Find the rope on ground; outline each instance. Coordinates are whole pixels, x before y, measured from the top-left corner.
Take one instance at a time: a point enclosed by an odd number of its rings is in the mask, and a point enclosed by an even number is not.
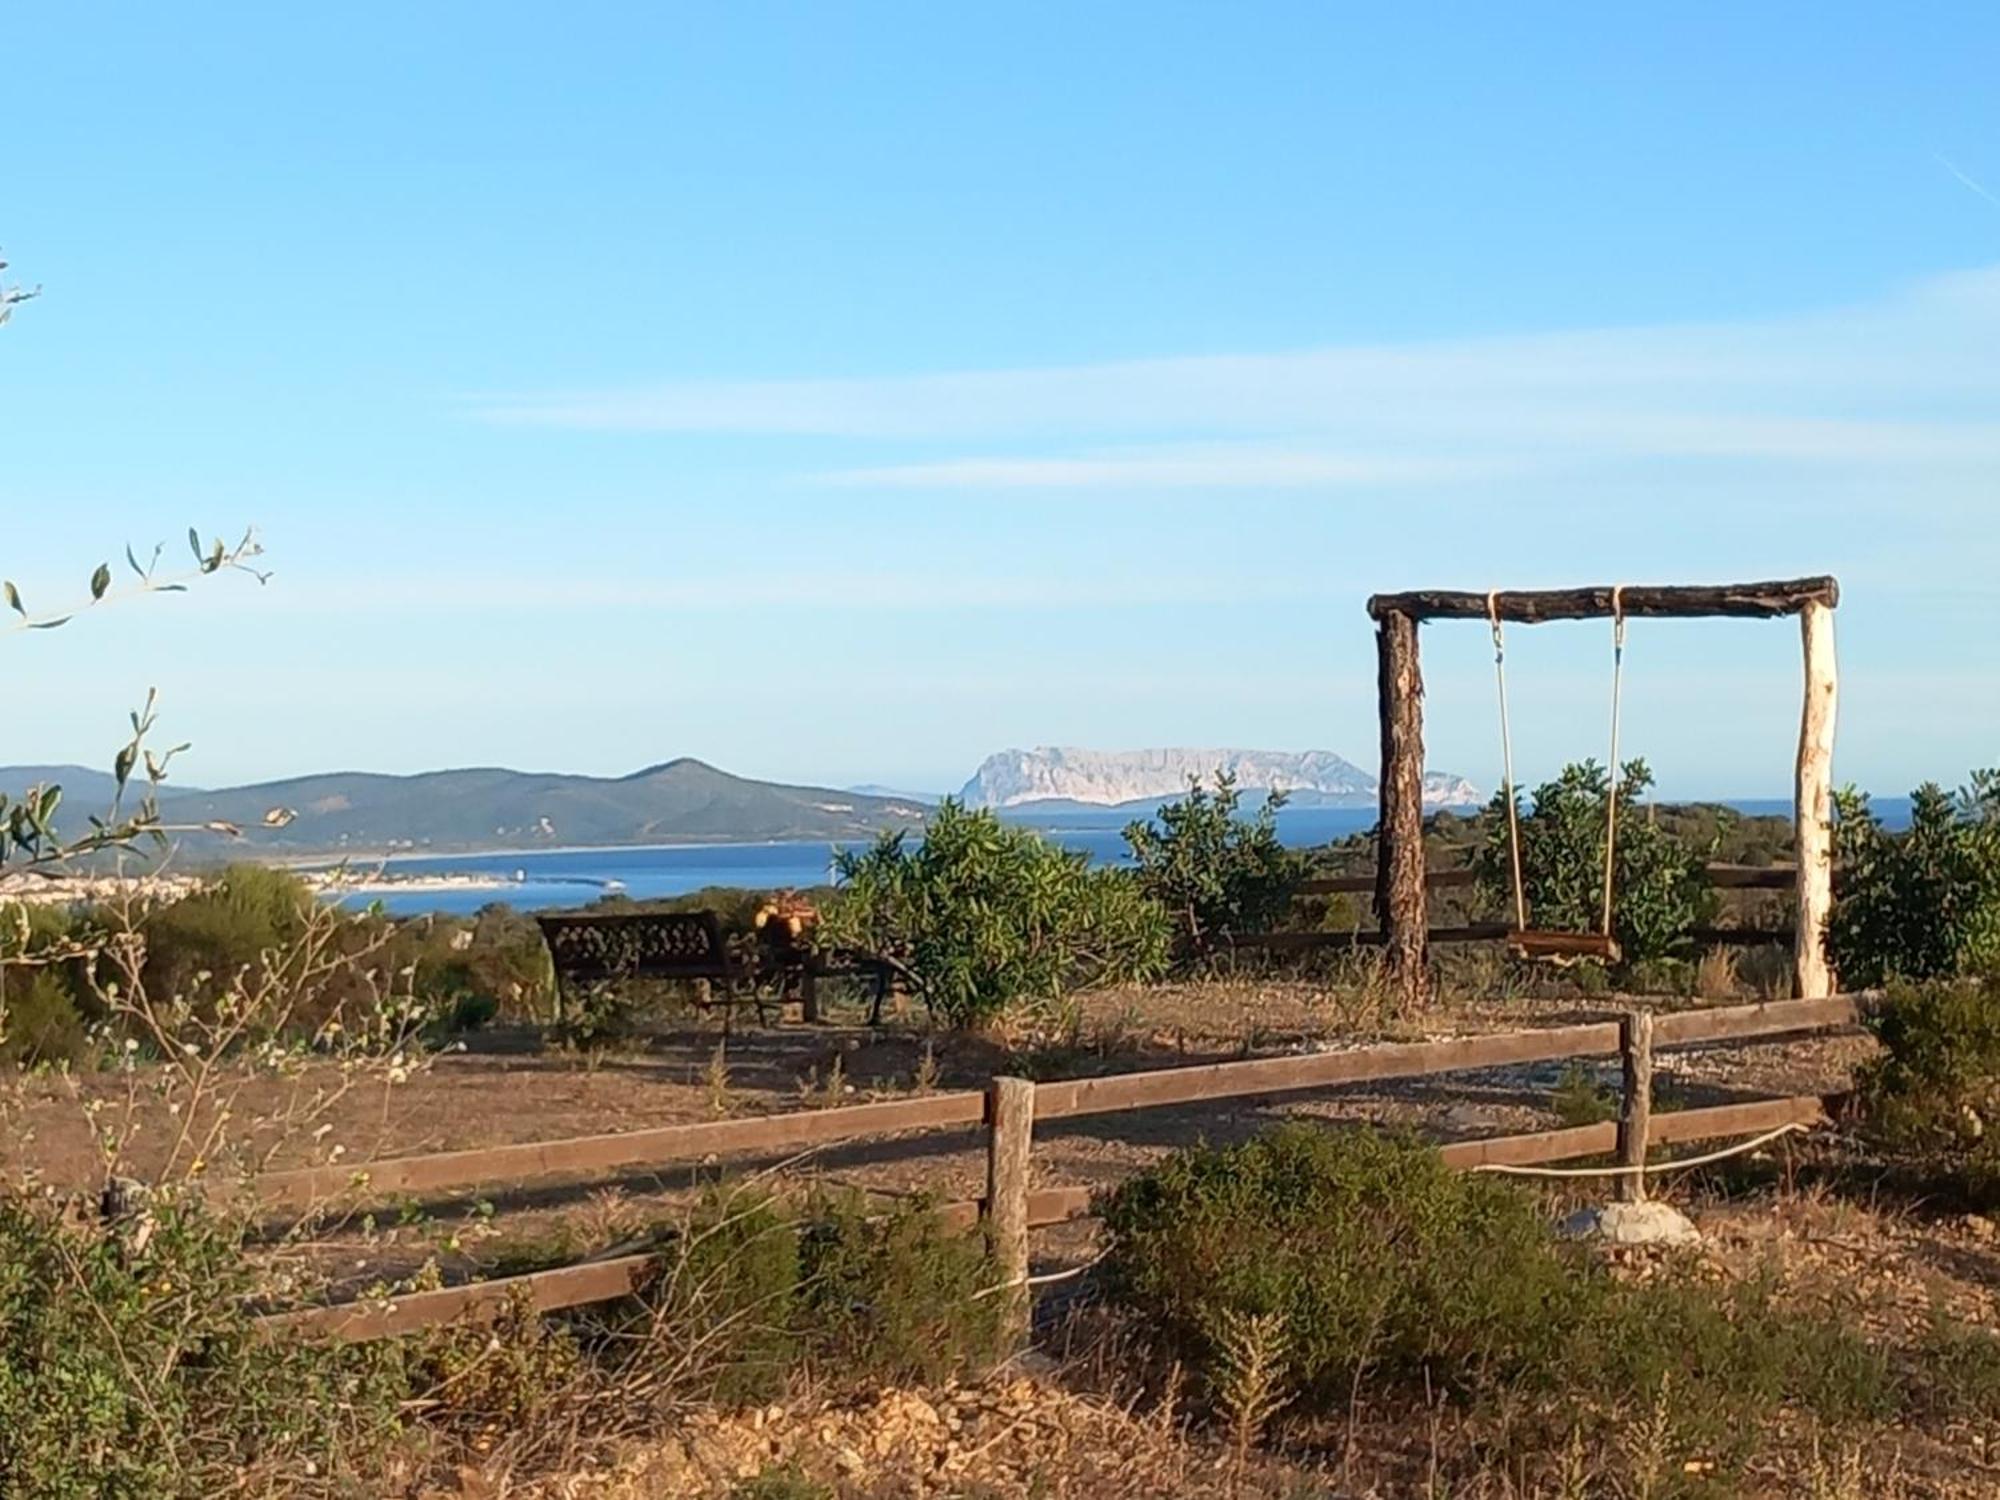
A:
[[[972,1294],[970,1300],[977,1300],[1006,1291],[1052,1284],[1080,1276],[1102,1262],[1110,1252],[1106,1249],[1081,1265],[1045,1275],[1020,1278],[986,1288]]]
[[[1679,1170],[1712,1163],[1755,1150],[1789,1134],[1807,1131],[1808,1126],[1794,1121],[1747,1141],[1699,1156],[1663,1162],[1593,1168],[1554,1168],[1495,1163],[1478,1164],[1471,1171],[1548,1178],[1601,1178]]]

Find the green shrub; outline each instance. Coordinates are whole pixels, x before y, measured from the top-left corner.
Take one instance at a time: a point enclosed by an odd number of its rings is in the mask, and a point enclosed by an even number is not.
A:
[[[1561,1298],[1569,1277],[1531,1200],[1491,1177],[1453,1173],[1431,1150],[1387,1136],[1285,1125],[1239,1147],[1187,1151],[1118,1187],[1104,1211],[1111,1248],[1106,1271],[1115,1296],[1138,1308],[1193,1370],[1207,1370],[1219,1353],[1229,1319],[1277,1315],[1283,1322],[1294,1396],[1303,1410],[1334,1412],[1348,1401],[1356,1370],[1366,1367],[1392,1383],[1431,1377],[1447,1390],[1483,1374],[1504,1380],[1548,1355],[1533,1346],[1562,1332],[1539,1312]]]
[[[1913,792],[1910,827],[1899,834],[1885,830],[1863,796],[1848,788],[1836,796],[1836,898],[1828,934],[1829,954],[1844,986],[1874,988],[1895,977],[1926,980],[2000,967],[2000,770],[1974,772],[1971,788],[1954,795],[1931,783]]]
[[[1712,920],[1718,904],[1705,873],[1715,845],[1681,839],[1647,816],[1641,802],[1654,780],[1643,759],[1626,762],[1618,786],[1618,819],[1614,860],[1613,929],[1627,964],[1687,955],[1692,930]],[[1542,930],[1599,931],[1603,917],[1604,845],[1611,782],[1605,768],[1593,760],[1566,766],[1556,779],[1533,790],[1528,810],[1519,817],[1522,880],[1532,926]],[[1488,808],[1486,840],[1472,862],[1485,898],[1513,913],[1512,857],[1503,791]]]
[[[1503,1421],[1517,1441],[1544,1445],[1592,1425],[1602,1434],[1659,1406],[1677,1450],[1746,1457],[1762,1423],[1792,1404],[1834,1424],[1878,1418],[1902,1399],[1888,1358],[1831,1319],[1785,1312],[1762,1280],[1723,1290],[1675,1278],[1626,1286],[1579,1249],[1554,1240],[1535,1197],[1492,1177],[1449,1172],[1432,1149],[1394,1137],[1286,1125],[1239,1147],[1185,1151],[1116,1189],[1105,1208],[1109,1289],[1213,1400],[1228,1404],[1243,1328],[1264,1326],[1283,1357],[1280,1401],[1307,1418],[1342,1414],[1358,1399],[1427,1401],[1442,1397]]]
[[[1992,1202],[2000,1192],[2000,1034],[2000,978],[1894,984],[1866,1022],[1883,1049],[1857,1071],[1856,1082],[1864,1129],[1872,1142],[1936,1182],[1979,1202]]]
[[[400,1429],[399,1400],[404,1394],[394,1349],[332,1351],[257,1335],[243,1301],[251,1288],[239,1238],[194,1209],[163,1201],[152,1208],[143,1234],[68,1222],[46,1201],[0,1197],[0,1494],[24,1500],[134,1500],[233,1493],[322,1493],[381,1454]]]
[[[0,905],[0,1063],[29,1066],[80,1061],[88,1049],[90,1023],[99,1017],[85,977],[86,960],[63,955],[88,951],[95,935],[87,917],[60,905]]]
[[[791,1210],[777,1201],[737,1193],[714,1196],[669,1249],[643,1315],[654,1337],[631,1344],[637,1359],[653,1361],[662,1342],[680,1363],[679,1382],[688,1396],[735,1402],[772,1399],[801,1371],[822,1388],[853,1389],[889,1384],[935,1382],[980,1367],[1005,1349],[1001,1300],[972,1295],[992,1282],[982,1236],[948,1230],[925,1203],[911,1202],[886,1210],[852,1195],[828,1195]]]
[[[1164,913],[1143,895],[1128,871],[1090,868],[1086,856],[1054,846],[1029,829],[1004,824],[991,810],[972,811],[947,799],[928,822],[922,842],[911,846],[902,833],[886,835],[865,852],[843,851],[836,862],[840,883],[821,927],[822,941],[892,954],[910,966],[935,1012],[955,1027],[985,1024],[1019,999],[1056,1001],[1077,988],[1156,976],[1167,964],[1168,932]]]
[[[149,993],[160,998],[192,994],[208,982],[200,976],[229,976],[260,965],[266,954],[292,947],[306,930],[308,914],[315,899],[309,887],[287,871],[240,862],[227,867],[213,880],[181,899],[150,908],[141,920],[140,931],[145,943],[144,982]]]
[[[1281,792],[1270,793],[1253,820],[1237,817],[1241,795],[1231,774],[1218,773],[1212,794],[1198,779],[1191,781],[1186,798],[1161,806],[1151,818],[1130,823],[1123,834],[1135,865],[1140,889],[1166,911],[1183,952],[1204,956],[1242,934],[1272,930],[1284,920],[1304,871],[1304,857],[1279,842],[1275,817],[1286,801]]]
[[[88,1041],[88,1029],[73,989],[61,969],[43,965],[0,964],[0,1063],[30,1066],[81,1059]]]

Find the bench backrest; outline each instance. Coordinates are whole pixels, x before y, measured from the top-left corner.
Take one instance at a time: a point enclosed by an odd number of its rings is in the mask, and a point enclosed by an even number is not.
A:
[[[724,977],[732,968],[720,921],[714,911],[669,913],[563,914],[536,917],[559,978],[584,981],[616,977]]]

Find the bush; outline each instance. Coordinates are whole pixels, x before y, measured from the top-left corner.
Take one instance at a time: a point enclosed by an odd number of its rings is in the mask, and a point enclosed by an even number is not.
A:
[[[244,1305],[250,1286],[238,1237],[195,1210],[162,1201],[135,1227],[120,1231],[68,1222],[48,1202],[0,1196],[0,1493],[21,1500],[88,1500],[92,1497],[204,1497],[220,1493],[322,1493],[383,1450],[400,1428],[395,1349],[331,1351],[257,1336]]]
[[[206,983],[202,975],[227,977],[258,966],[266,954],[294,946],[306,930],[314,896],[310,889],[290,872],[253,864],[230,864],[215,879],[179,900],[160,904],[147,911],[138,925],[145,944],[144,984],[158,998],[192,994]]]
[[[91,1023],[100,1018],[86,979],[87,956],[97,940],[90,921],[61,905],[12,904],[0,908],[0,1064],[27,1066],[81,1061],[88,1049]]]
[[[1614,869],[1613,931],[1627,964],[1687,955],[1693,929],[1713,919],[1718,904],[1705,872],[1715,847],[1683,841],[1643,814],[1641,800],[1654,781],[1643,759],[1625,763],[1618,787],[1618,815]],[[1566,766],[1556,779],[1533,790],[1530,809],[1519,817],[1522,878],[1532,925],[1541,929],[1597,932],[1603,920],[1604,838],[1611,785],[1606,769],[1593,760]],[[1489,807],[1487,840],[1472,860],[1484,896],[1513,912],[1512,856],[1503,790]]]
[[[1283,921],[1304,871],[1304,857],[1279,843],[1275,816],[1286,800],[1280,791],[1269,794],[1253,820],[1237,818],[1241,795],[1231,774],[1218,773],[1212,794],[1194,779],[1184,800],[1162,805],[1151,819],[1133,821],[1123,830],[1142,891],[1165,909],[1183,951],[1200,957],[1228,944],[1239,934],[1269,931]]]
[[[888,1384],[937,1382],[980,1367],[1005,1349],[1001,1300],[973,1295],[992,1281],[982,1236],[949,1231],[922,1201],[885,1211],[852,1195],[828,1195],[789,1211],[780,1202],[737,1194],[712,1198],[670,1249],[643,1315],[652,1337],[613,1343],[650,1368],[665,1350],[677,1365],[675,1380],[683,1397],[739,1402],[773,1399],[801,1372],[821,1388],[852,1390]]]
[[[72,987],[61,970],[50,966],[0,963],[0,1063],[29,1066],[80,1060],[88,1040],[87,1027]]]
[[[1926,980],[2000,967],[2000,770],[1976,771],[1969,789],[1953,795],[1930,783],[1912,793],[1911,825],[1899,835],[1885,830],[1863,796],[1849,788],[1836,796],[1836,898],[1828,935],[1829,954],[1843,984],[1851,988],[1875,988],[1893,977]]]
[[[1760,1423],[1790,1402],[1832,1423],[1881,1417],[1901,1398],[1887,1357],[1829,1319],[1785,1314],[1761,1280],[1724,1290],[1675,1279],[1622,1285],[1580,1250],[1552,1238],[1535,1197],[1489,1176],[1450,1173],[1432,1149],[1394,1137],[1286,1125],[1242,1146],[1184,1152],[1117,1188],[1105,1208],[1110,1291],[1221,1406],[1240,1400],[1244,1329],[1263,1328],[1280,1364],[1280,1388],[1268,1397],[1309,1418],[1347,1413],[1358,1399],[1449,1400],[1504,1418],[1515,1439],[1546,1444],[1595,1423],[1600,1433],[1657,1405],[1667,1413],[1675,1448],[1743,1457]]]
[[[1231,1320],[1275,1315],[1282,1321],[1293,1395],[1301,1409],[1325,1413],[1345,1406],[1357,1370],[1366,1367],[1388,1382],[1421,1381],[1426,1370],[1447,1389],[1481,1375],[1505,1381],[1553,1352],[1533,1347],[1563,1331],[1540,1310],[1560,1300],[1569,1278],[1530,1199],[1491,1177],[1453,1173],[1431,1151],[1397,1138],[1287,1124],[1240,1147],[1187,1151],[1116,1189],[1103,1214],[1111,1246],[1106,1272],[1115,1297],[1138,1308],[1192,1370],[1212,1370]]]
[[[1169,935],[1165,916],[1126,871],[1090,868],[1086,856],[1059,848],[1030,830],[1005,824],[991,811],[971,811],[949,798],[934,812],[920,844],[910,845],[902,833],[887,834],[865,852],[842,851],[836,864],[840,882],[820,929],[821,941],[891,954],[910,966],[935,1012],[954,1026],[981,1026],[1018,999],[1057,1001],[1076,988],[1154,977],[1165,969]]]
[[[1983,1204],[2000,1198],[2000,1142],[1990,1132],[2000,1129],[2000,978],[1892,985],[1883,1002],[1866,1020],[1883,1049],[1857,1071],[1857,1093],[1866,1133],[1872,1141],[1931,1179]]]

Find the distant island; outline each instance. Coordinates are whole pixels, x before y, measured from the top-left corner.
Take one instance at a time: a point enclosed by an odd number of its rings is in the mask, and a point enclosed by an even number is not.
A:
[[[1284,791],[1294,807],[1367,807],[1378,801],[1377,777],[1330,751],[1281,752],[1232,748],[1182,748],[1105,751],[1070,747],[1003,750],[987,758],[959,794],[969,806],[1027,810],[1079,806],[1140,809],[1184,794],[1191,779],[1212,780],[1219,770],[1231,774],[1245,791]],[[1486,798],[1471,782],[1457,775],[1433,771],[1425,776],[1424,802],[1436,808],[1480,805]]]

